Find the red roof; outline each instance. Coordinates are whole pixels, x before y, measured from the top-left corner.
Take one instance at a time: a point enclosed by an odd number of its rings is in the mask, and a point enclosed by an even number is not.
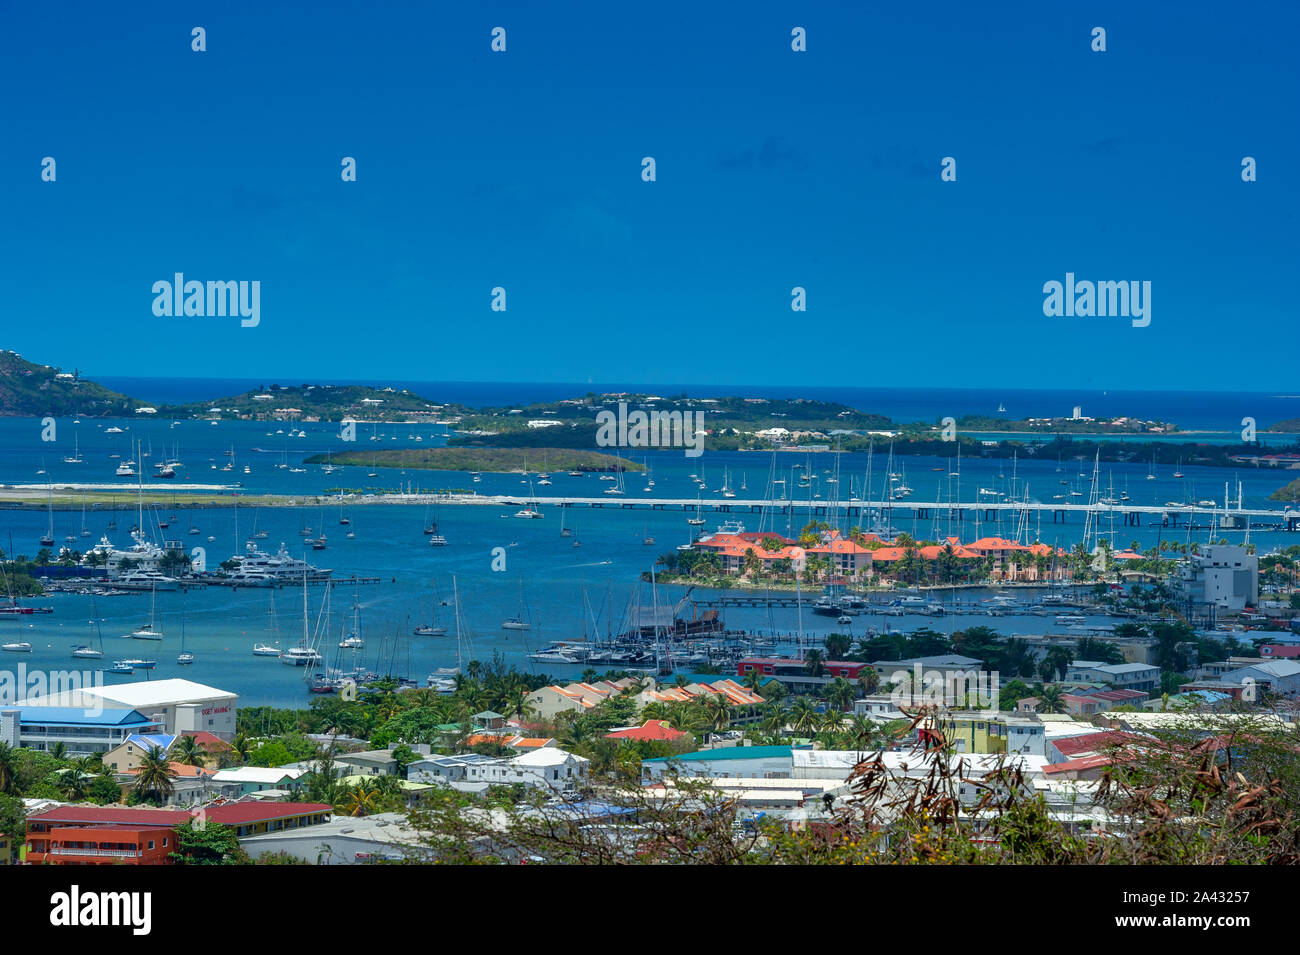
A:
[[[1060,763],[1047,765],[1043,769],[1044,775],[1052,775],[1065,772],[1089,770],[1110,765],[1114,761],[1110,755],[1100,754],[1094,754]]]
[[[185,823],[190,817],[188,810],[126,807],[79,806],[61,806],[28,816],[28,822],[48,823],[53,822],[75,825],[116,825],[126,827],[155,827],[168,828]]]
[[[1053,740],[1052,745],[1067,759],[1082,753],[1096,753],[1110,746],[1129,741],[1137,741],[1145,739],[1139,735],[1121,731],[1105,731]]]
[[[149,827],[168,828],[187,823],[198,810],[87,806],[62,806],[29,816],[28,822],[57,823],[69,825],[112,825],[122,827]],[[334,811],[331,805],[316,803],[257,802],[245,802],[211,806],[204,809],[206,821],[228,825],[238,825],[308,814]]]
[[[270,821],[295,816],[319,813],[334,813],[333,807],[327,804],[311,803],[268,802],[243,802],[210,807],[205,810],[207,821],[225,825],[243,825],[255,822]]]
[[[685,732],[674,729],[667,721],[659,720],[649,720],[642,726],[607,733],[605,738],[623,740],[652,740],[671,741],[686,736]]]

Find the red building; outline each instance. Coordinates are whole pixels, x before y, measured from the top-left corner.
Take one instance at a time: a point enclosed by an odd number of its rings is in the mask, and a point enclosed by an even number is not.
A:
[[[795,658],[745,658],[738,662],[737,675],[742,676],[754,671],[773,676],[793,676],[806,674],[806,661]],[[828,677],[841,677],[851,680],[857,680],[863,669],[868,668],[869,663],[854,661],[828,661],[823,661],[824,675]]]
[[[175,827],[191,819],[189,811],[145,808],[68,806],[56,808],[28,818],[26,861],[30,864],[89,865],[153,865],[168,864],[168,854],[175,849]]]
[[[170,865],[169,854],[176,849],[176,828],[199,817],[211,823],[231,826],[239,837],[315,825],[328,821],[333,810],[330,805],[314,803],[244,802],[215,805],[196,810],[74,805],[58,807],[27,817],[26,860],[29,864],[83,865],[87,864]]]

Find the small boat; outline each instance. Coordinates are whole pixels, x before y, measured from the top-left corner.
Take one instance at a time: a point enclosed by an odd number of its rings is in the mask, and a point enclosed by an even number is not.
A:
[[[278,646],[274,646],[263,643],[256,643],[252,650],[253,655],[260,656],[275,657],[279,657],[282,651]]]
[[[163,635],[161,631],[155,630],[151,624],[145,624],[126,636],[132,639],[137,639],[159,641],[163,639]]]
[[[525,631],[530,629],[530,624],[519,617],[512,617],[502,623],[501,627],[505,630]]]
[[[852,619],[848,615],[842,614],[837,619],[837,624],[842,625],[849,625],[852,623]]]
[[[112,667],[106,668],[104,672],[118,674],[131,674],[135,671],[131,664],[123,661],[115,661]]]
[[[11,642],[0,644],[0,651],[15,653],[31,653],[33,649],[32,644],[28,642],[17,641],[19,642]]]
[[[413,629],[413,634],[420,636],[446,635],[447,631],[445,627],[425,625],[419,626]]]
[[[85,645],[79,645],[73,649],[71,654],[73,658],[88,659],[99,659],[104,657],[104,651]]]
[[[357,634],[353,633],[340,640],[337,646],[341,649],[362,649],[365,645],[364,639]]]
[[[524,508],[514,514],[512,517],[522,519],[534,519],[543,518],[544,516],[541,512],[528,508]]]
[[[181,665],[189,665],[194,663],[195,657],[192,652],[184,651],[178,654],[177,663]]]
[[[137,658],[131,658],[120,662],[129,666],[133,669],[143,669],[150,670],[156,668],[156,661]]]

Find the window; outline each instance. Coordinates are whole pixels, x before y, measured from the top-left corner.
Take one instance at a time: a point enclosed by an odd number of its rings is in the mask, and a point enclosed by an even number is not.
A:
[[[147,846],[149,850],[155,849],[155,844],[154,840],[148,840]]]

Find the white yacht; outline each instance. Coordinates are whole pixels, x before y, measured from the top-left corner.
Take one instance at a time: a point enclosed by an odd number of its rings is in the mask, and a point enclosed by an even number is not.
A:
[[[263,643],[258,643],[253,646],[252,654],[258,656],[280,657],[282,652],[278,646],[274,646]]]
[[[516,518],[525,519],[535,519],[542,518],[545,516],[540,512],[529,508],[525,508],[512,515]]]
[[[260,549],[255,542],[250,540],[245,544],[245,554],[231,557],[231,562],[235,565],[230,572],[231,576],[242,575],[242,578],[254,583],[265,578],[274,582],[301,581],[305,574],[308,580],[318,581],[329,578],[333,570],[317,568],[303,560],[292,556],[283,541],[276,554],[270,555]]]
[[[118,465],[115,472],[117,476],[126,477],[136,476],[137,472],[132,461],[124,461]]]
[[[165,575],[157,571],[149,570],[133,570],[113,582],[114,586],[126,590],[153,590],[174,591],[179,589],[180,581],[176,578]]]
[[[279,656],[282,664],[293,666],[304,666],[322,662],[322,654],[308,646],[296,646],[283,651]]]
[[[529,659],[538,662],[569,664],[579,664],[583,662],[584,656],[579,648],[562,642],[553,644],[541,650],[529,655]]]

